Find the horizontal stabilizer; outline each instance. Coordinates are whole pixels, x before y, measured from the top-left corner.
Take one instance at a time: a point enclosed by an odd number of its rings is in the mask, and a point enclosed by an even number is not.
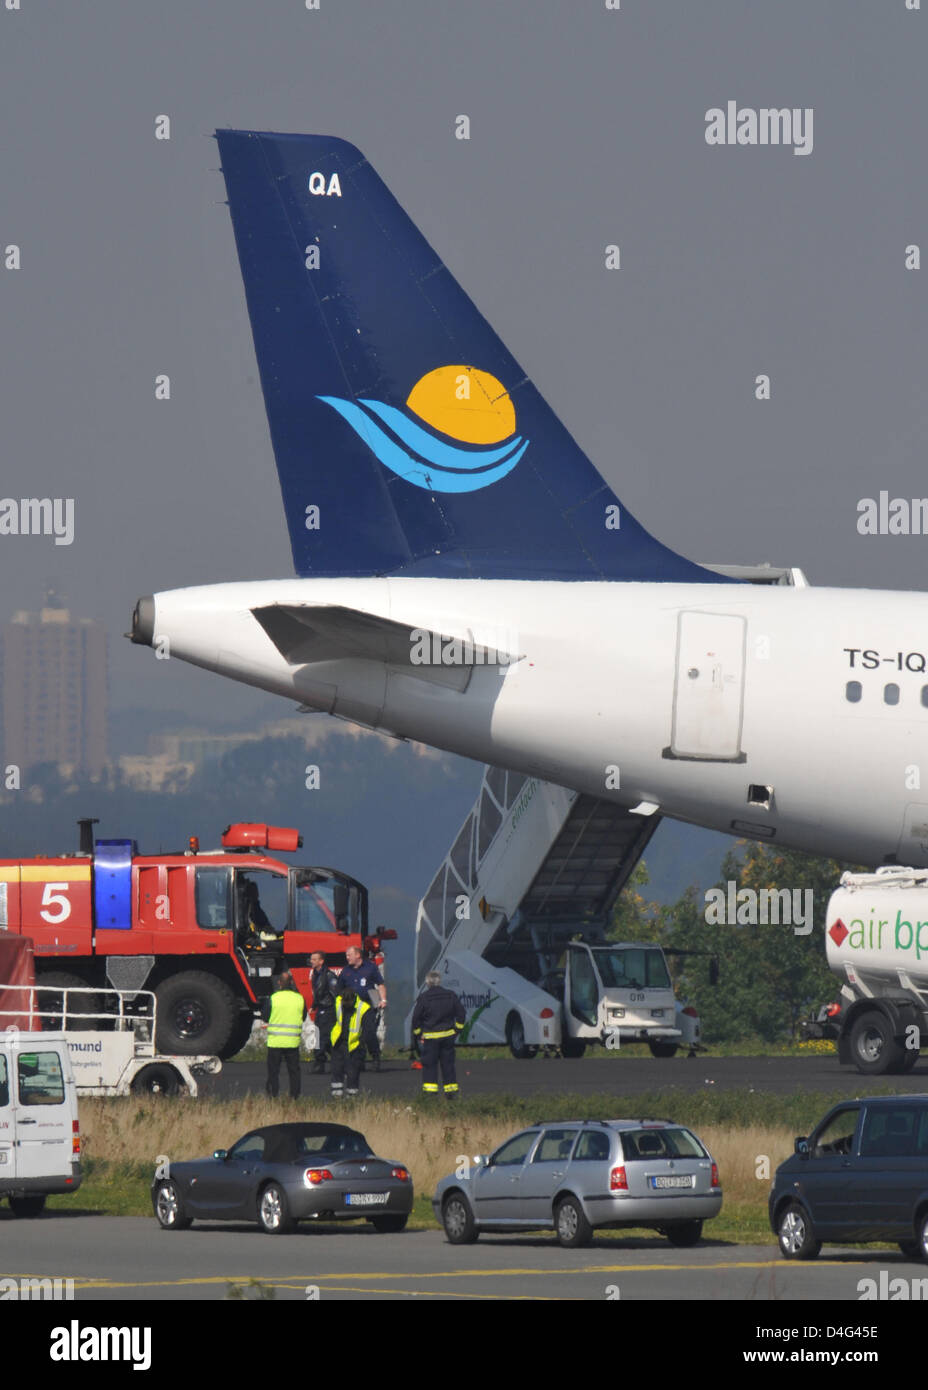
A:
[[[520,659],[518,655],[476,643],[469,632],[465,637],[441,634],[425,626],[417,628],[356,609],[335,605],[271,605],[251,610],[258,622],[290,666],[341,660],[368,660],[404,669],[410,675],[464,689],[474,666],[507,667]]]

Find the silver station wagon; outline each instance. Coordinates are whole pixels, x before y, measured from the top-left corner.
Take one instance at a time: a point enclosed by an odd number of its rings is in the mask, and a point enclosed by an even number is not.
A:
[[[703,1222],[717,1215],[723,1202],[717,1165],[695,1134],[670,1120],[634,1120],[548,1122],[532,1125],[504,1142],[492,1155],[480,1157],[439,1182],[432,1204],[451,1244],[472,1243],[482,1233],[553,1227],[562,1247],[589,1245],[595,1228],[655,1228],[675,1246],[692,1246],[700,1240]]]

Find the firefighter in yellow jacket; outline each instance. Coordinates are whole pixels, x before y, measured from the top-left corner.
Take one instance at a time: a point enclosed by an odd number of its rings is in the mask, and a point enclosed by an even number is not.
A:
[[[305,1002],[295,985],[290,972],[285,970],[279,975],[275,989],[264,1006],[267,1016],[267,1094],[274,1099],[278,1096],[280,1064],[286,1061],[291,1098],[296,1099],[300,1093],[300,1049],[302,1025],[306,1012]]]
[[[375,1018],[375,1012],[367,1001],[350,988],[337,993],[334,1007],[335,1019],[330,1033],[332,1074],[331,1091],[333,1098],[358,1095],[361,1065],[365,1056]]]

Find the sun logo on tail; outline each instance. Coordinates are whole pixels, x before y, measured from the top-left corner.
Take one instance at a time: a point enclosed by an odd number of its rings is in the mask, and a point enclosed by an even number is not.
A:
[[[516,466],[530,443],[517,434],[515,411],[509,394],[497,377],[470,366],[447,365],[427,373],[413,386],[403,410],[372,399],[348,400],[332,396],[317,397],[340,414],[383,465],[408,482],[427,491],[453,493],[473,492],[499,481]]]

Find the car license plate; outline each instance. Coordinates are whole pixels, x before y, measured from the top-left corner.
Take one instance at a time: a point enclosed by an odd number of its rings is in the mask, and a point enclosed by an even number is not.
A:
[[[376,1206],[386,1204],[389,1198],[389,1193],[350,1193],[345,1196],[346,1204],[354,1206]]]
[[[651,1187],[656,1189],[679,1188],[692,1188],[694,1185],[694,1179],[692,1175],[680,1176],[650,1176],[650,1183]]]

